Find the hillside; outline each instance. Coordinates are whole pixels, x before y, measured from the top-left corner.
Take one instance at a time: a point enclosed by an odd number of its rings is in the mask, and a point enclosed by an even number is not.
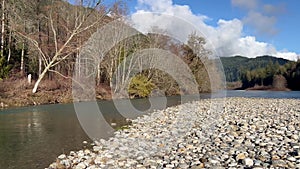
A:
[[[191,70],[199,87],[192,92],[206,93],[212,91],[208,73],[203,62],[189,46],[205,50],[205,39],[195,34],[189,35],[187,44],[183,44],[173,38],[157,33],[142,34],[118,18],[122,17],[125,10],[121,3],[115,3],[111,8],[105,4],[91,3],[89,7],[84,3],[70,4],[62,0],[33,1],[29,4],[24,0],[18,1],[8,1],[6,5],[19,9],[16,13],[10,12],[8,7],[5,20],[9,26],[5,27],[3,48],[0,52],[0,107],[32,105],[69,102],[73,99],[71,93],[73,81],[81,90],[89,82],[95,82],[96,94],[96,99],[111,99],[112,92],[124,92],[118,97],[128,96],[122,89],[128,89],[128,95],[132,98],[139,98],[151,96],[160,93],[153,93],[154,90],[163,91],[166,96],[189,94],[193,91],[182,90],[173,76],[159,69],[160,63],[153,61],[159,57],[145,59],[132,53],[146,49],[159,49],[173,52],[183,60],[171,60],[165,61],[171,65],[178,65],[183,61]],[[104,52],[108,46],[111,47],[104,53],[94,55],[102,58],[96,60],[93,54],[87,55],[80,55],[87,50],[86,44],[93,46],[95,42],[101,42],[106,44],[98,52]],[[120,36],[129,30],[137,34],[121,40]],[[196,86],[190,83],[185,83],[185,88],[190,89]],[[114,28],[107,31],[107,23]],[[113,84],[117,85],[114,91],[110,88]],[[203,58],[207,58],[207,52],[203,52]],[[137,66],[141,71],[134,74]],[[90,69],[94,70],[87,75]],[[129,83],[129,87],[123,87]],[[214,81],[220,80],[215,77]],[[84,92],[79,92],[84,96]],[[106,39],[114,39],[109,41]]]
[[[273,64],[278,63],[279,65],[283,65],[291,61],[285,59],[273,57],[274,56],[259,56],[255,58],[249,58],[241,56],[234,56],[232,57],[221,57],[221,62],[222,62],[227,82],[234,82],[240,80],[241,73],[244,71],[250,71],[255,69],[267,67],[266,66],[271,63]]]

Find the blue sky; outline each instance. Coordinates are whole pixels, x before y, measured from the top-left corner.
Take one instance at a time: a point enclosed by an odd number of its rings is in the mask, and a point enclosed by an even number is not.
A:
[[[283,11],[279,11],[279,14],[268,15],[276,17],[276,22],[273,27],[279,31],[276,34],[271,36],[270,35],[262,34],[257,33],[255,29],[250,25],[245,24],[244,33],[250,35],[255,35],[257,40],[263,41],[274,44],[278,49],[285,49],[296,52],[296,53],[300,53],[300,46],[299,42],[300,38],[300,9],[299,11],[300,4],[300,0],[261,0],[260,8],[263,5],[268,4],[281,6]],[[206,15],[212,19],[206,23],[215,26],[218,20],[221,19],[229,20],[235,18],[242,19],[247,16],[247,11],[244,10],[232,5],[231,0],[223,0],[219,1],[213,0],[174,0],[173,2],[176,4],[185,5],[189,5],[191,9],[194,13]]]
[[[157,12],[180,17],[193,23],[207,34],[207,38],[214,44],[221,55],[244,55],[250,57],[267,54],[293,60],[297,59],[300,53],[300,47],[298,41],[300,38],[299,27],[300,29],[300,13],[299,9],[300,5],[300,0],[212,0],[123,0],[127,3],[130,15],[136,24],[143,25],[144,29],[156,16],[142,18],[135,15],[142,12]],[[107,5],[115,0],[104,0]],[[172,25],[176,27],[177,24]]]

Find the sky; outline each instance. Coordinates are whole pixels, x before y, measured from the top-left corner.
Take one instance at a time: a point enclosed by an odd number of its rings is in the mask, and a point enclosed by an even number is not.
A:
[[[297,60],[300,55],[300,47],[298,41],[300,38],[299,28],[300,28],[300,0],[124,0],[127,4],[129,10],[129,14],[137,29],[146,33],[155,20],[155,25],[163,25],[162,28],[172,27],[173,31],[181,25],[175,21],[171,21],[175,23],[167,25],[168,19],[157,20],[157,16],[160,14],[142,15],[147,12],[160,13],[166,15],[175,16],[187,21],[200,30],[208,41],[213,44],[214,48],[220,56],[226,56],[241,55],[249,57],[254,57],[264,55],[271,55],[291,60]],[[104,0],[104,3],[110,3],[115,0]],[[187,30],[183,29],[181,33],[185,34]]]

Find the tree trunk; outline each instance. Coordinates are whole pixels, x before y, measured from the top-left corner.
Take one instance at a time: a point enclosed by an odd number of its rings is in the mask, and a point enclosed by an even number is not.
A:
[[[39,85],[41,81],[44,77],[48,71],[51,67],[53,63],[54,62],[50,62],[45,68],[41,74],[39,75],[38,79],[35,83],[34,87],[32,91],[32,93],[36,93]]]
[[[42,79],[42,77],[44,77],[45,76],[46,72],[44,70],[43,72],[39,77],[37,81],[35,83],[34,87],[32,91],[32,93],[36,93],[39,85]],[[45,72],[45,74],[43,73]]]
[[[97,72],[96,85],[98,86],[100,84],[101,76],[101,70],[100,63],[98,63],[97,66]]]
[[[5,25],[5,0],[2,0],[2,7],[1,5],[2,9],[2,13],[1,24],[1,45],[0,50],[2,57],[4,54],[4,41]]]
[[[38,74],[40,76],[42,72],[42,60],[41,56],[39,56],[38,61],[39,61],[39,65]]]
[[[38,32],[38,45],[41,45],[42,41],[41,36],[42,38],[41,30],[42,32],[41,25],[41,20],[39,16],[37,21],[38,26],[37,24]],[[41,76],[42,68],[42,58],[41,53],[38,57],[39,65],[38,73],[39,77]],[[40,13],[40,0],[37,0],[36,13],[36,14],[38,17]]]
[[[22,45],[21,58],[21,62],[20,69],[22,76],[24,73],[24,59],[25,49],[25,45],[23,41]]]
[[[9,37],[8,48],[8,55],[7,62],[9,63],[11,56],[11,50],[12,36],[12,32],[10,29],[9,33]]]
[[[78,72],[74,72],[76,73],[76,76],[80,76],[81,74],[81,59],[79,57],[79,50],[77,50],[76,53],[76,57],[77,61],[76,61],[78,64]]]

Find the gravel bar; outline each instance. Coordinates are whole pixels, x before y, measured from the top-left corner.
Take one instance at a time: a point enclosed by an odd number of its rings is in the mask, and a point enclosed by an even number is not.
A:
[[[224,107],[221,113],[215,114],[211,108],[211,103],[221,101],[221,99],[206,99],[180,105],[151,113],[140,117],[132,121],[132,125],[127,129],[120,130],[116,131],[114,136],[107,140],[102,139],[95,142],[92,149],[81,150],[76,152],[72,151],[68,154],[63,154],[58,156],[55,162],[50,165],[47,169],[61,169],[65,168],[84,169],[109,168],[129,168],[136,169],[149,168],[153,169],[164,168],[179,168],[183,169],[190,168],[194,169],[201,168],[253,168],[257,169],[264,168],[300,168],[300,122],[299,118],[300,114],[300,100],[294,99],[274,99],[252,98],[226,98]],[[212,124],[208,126],[202,124]]]

